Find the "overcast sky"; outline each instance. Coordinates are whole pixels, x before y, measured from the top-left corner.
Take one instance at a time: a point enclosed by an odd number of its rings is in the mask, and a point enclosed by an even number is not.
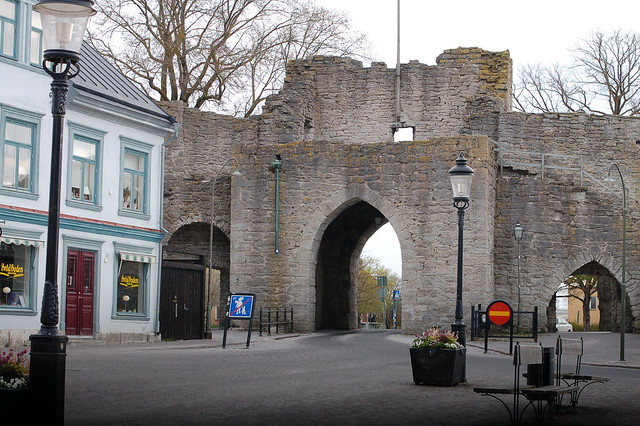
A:
[[[571,58],[570,51],[580,39],[588,38],[591,33],[597,30],[608,32],[618,29],[625,31],[640,31],[640,0],[539,0],[533,1],[511,0],[400,0],[400,52],[401,64],[415,59],[424,64],[435,65],[436,57],[445,50],[460,47],[478,47],[491,51],[509,50],[514,63],[514,75],[523,64],[536,63],[551,65],[555,63],[568,64]],[[342,10],[350,15],[354,28],[367,34],[375,60],[385,62],[389,68],[395,68],[397,53],[397,0],[316,0],[317,4],[333,9]],[[366,244],[363,253],[381,259],[383,264],[401,276],[401,256],[399,244],[391,225],[385,225]]]

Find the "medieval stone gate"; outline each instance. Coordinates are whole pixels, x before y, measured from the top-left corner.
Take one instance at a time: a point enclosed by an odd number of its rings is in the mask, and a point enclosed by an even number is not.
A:
[[[268,98],[262,114],[245,120],[187,109],[173,103],[165,106],[182,124],[181,136],[167,145],[164,226],[169,231],[167,251],[207,255],[212,179],[230,157],[237,159],[242,176],[231,176],[231,167],[216,180],[214,224],[215,228],[213,268],[222,270],[221,300],[229,290],[256,292],[259,307],[294,307],[297,330],[356,327],[356,265],[364,243],[383,223],[390,222],[397,234],[402,252],[403,326],[408,333],[435,324],[449,324],[453,319],[456,258],[456,220],[447,173],[459,151],[464,151],[476,173],[465,224],[464,319],[468,319],[471,303],[486,303],[498,297],[516,303],[514,224],[518,221],[528,229],[522,245],[521,275],[523,311],[538,305],[542,316],[562,280],[585,265],[596,263],[619,282],[621,275],[621,185],[602,183],[611,162],[617,162],[626,175],[630,201],[628,212],[627,288],[630,304],[628,324],[639,326],[640,290],[638,284],[637,195],[640,124],[639,119],[581,114],[524,114],[511,112],[511,62],[508,53],[461,48],[444,52],[433,67],[413,61],[401,67],[402,126],[414,128],[414,141],[392,142],[395,123],[395,70],[375,62],[369,69],[350,59],[318,57],[290,63],[284,89]],[[271,164],[279,155],[283,165],[277,176]]]

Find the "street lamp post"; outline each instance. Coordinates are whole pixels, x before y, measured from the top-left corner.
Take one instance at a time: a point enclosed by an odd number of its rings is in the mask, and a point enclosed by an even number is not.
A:
[[[463,288],[462,284],[463,268],[463,234],[464,218],[465,210],[469,207],[470,193],[470,189],[474,174],[474,170],[467,166],[467,160],[461,152],[459,156],[455,161],[456,165],[448,171],[451,182],[453,193],[454,206],[458,211],[458,245],[457,268],[457,285],[456,298],[455,321],[451,326],[452,331],[456,332],[460,343],[466,347],[466,327],[463,321],[463,313],[462,296]]]
[[[214,232],[214,216],[215,194],[216,180],[224,169],[229,163],[233,162],[235,171],[231,174],[238,177],[240,173],[238,170],[238,161],[233,156],[224,162],[215,175],[212,181],[211,201],[210,220],[209,245],[208,264],[207,295],[207,306],[205,322],[205,338],[211,338],[211,310],[212,306],[211,302],[212,268],[213,240]]]
[[[520,244],[523,237],[524,228],[522,226],[518,221],[513,229],[514,236],[517,242],[517,285],[518,291],[517,312],[517,322],[516,329],[519,330],[520,328],[520,322],[521,300],[521,290],[520,267],[520,260],[521,256],[520,251]]]
[[[611,169],[615,167],[618,172],[621,181],[623,194],[623,224],[622,237],[623,241],[622,252],[622,271],[621,294],[620,301],[621,305],[620,310],[621,315],[620,346],[620,361],[625,361],[625,339],[626,317],[626,275],[625,277],[626,269],[626,225],[627,203],[627,197],[626,188],[623,176],[619,166],[615,163],[612,163],[608,169],[608,175],[605,180],[610,182],[614,180],[611,176]]]
[[[89,17],[96,13],[91,0],[41,0],[33,8],[41,16],[44,48],[43,70],[53,78],[51,85],[52,111],[53,122],[52,131],[51,166],[45,276],[41,316],[41,327],[39,332],[31,336],[30,384],[31,402],[38,407],[32,411],[35,422],[41,425],[44,421],[62,425],[64,419],[64,407],[66,347],[69,338],[58,329],[59,314],[57,277],[58,273],[58,256],[63,131],[64,116],[66,111],[66,98],[68,90],[68,81],[79,73],[80,50]]]

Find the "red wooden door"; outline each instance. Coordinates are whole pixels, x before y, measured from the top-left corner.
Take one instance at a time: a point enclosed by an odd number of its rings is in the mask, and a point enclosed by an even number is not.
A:
[[[67,257],[66,294],[66,324],[65,333],[68,335],[93,335],[93,312],[94,288],[95,253],[75,250],[69,250]]]

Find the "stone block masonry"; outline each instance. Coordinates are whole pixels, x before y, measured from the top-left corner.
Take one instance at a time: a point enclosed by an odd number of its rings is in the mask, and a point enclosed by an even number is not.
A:
[[[415,129],[414,142],[392,143],[392,127],[395,123],[395,70],[375,62],[368,68],[350,58],[318,57],[289,62],[283,90],[269,97],[261,115],[244,120],[189,109],[177,103],[165,105],[183,126],[179,137],[167,145],[165,188],[165,227],[168,231],[167,248],[200,254],[207,253],[210,198],[210,179],[230,156],[238,159],[242,176],[231,178],[232,167],[222,173],[216,188],[216,247],[214,264],[226,270],[229,290],[256,292],[259,307],[293,307],[296,313],[296,330],[307,331],[324,327],[355,328],[355,266],[365,241],[377,230],[376,216],[394,225],[402,251],[403,328],[408,334],[436,324],[448,326],[454,319],[457,251],[457,215],[452,205],[448,171],[459,151],[464,151],[476,172],[465,227],[464,280],[465,322],[470,323],[469,306],[503,297],[515,307],[517,294],[515,244],[511,231],[518,220],[526,227],[522,246],[521,273],[523,309],[540,307],[540,324],[547,323],[547,308],[560,282],[586,264],[597,261],[616,280],[621,280],[621,203],[619,183],[602,184],[608,165],[615,160],[623,169],[629,191],[627,273],[631,323],[640,327],[640,287],[638,283],[638,203],[640,119],[574,114],[524,114],[511,112],[512,67],[509,52],[488,52],[474,47],[446,50],[432,67],[414,61],[401,65],[401,122]],[[278,153],[284,162],[280,177],[279,254],[275,254],[275,174],[268,168]]]

